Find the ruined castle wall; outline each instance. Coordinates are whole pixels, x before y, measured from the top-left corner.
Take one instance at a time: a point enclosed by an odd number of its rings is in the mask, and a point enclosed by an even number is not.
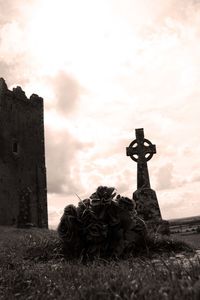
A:
[[[0,82],[0,224],[9,225],[17,221],[20,207],[19,203],[24,190],[28,188],[30,192],[29,198],[30,214],[30,222],[40,227],[47,227],[47,207],[46,184],[46,175],[44,149],[44,135],[43,112],[43,99],[36,95],[32,95],[29,100],[19,86],[12,91],[8,90],[3,79]]]

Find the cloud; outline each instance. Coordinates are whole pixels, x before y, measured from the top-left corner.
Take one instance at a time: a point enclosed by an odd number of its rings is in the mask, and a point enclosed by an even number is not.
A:
[[[0,0],[0,26],[4,25],[3,24],[15,21],[20,24],[24,26],[26,24],[27,20],[29,17],[31,10],[35,9],[33,8],[42,0],[28,0],[30,1],[22,0],[16,0],[18,1],[8,0],[6,1]]]
[[[78,103],[80,96],[81,92],[83,92],[83,90],[77,80],[63,71],[60,71],[58,74],[53,77],[47,79],[49,85],[53,92],[56,103],[56,109],[60,114],[67,115],[73,111]]]
[[[189,182],[199,182],[200,180],[200,172],[196,171],[198,172],[195,171],[193,176],[191,178]]]
[[[129,26],[134,27],[141,29],[145,36],[151,32],[150,29],[161,31],[163,29],[162,27],[167,19],[172,18],[176,20],[186,22],[191,21],[196,12],[200,9],[200,5],[199,0],[170,0],[166,1],[156,0],[153,1],[149,0],[142,0],[138,2],[137,0],[123,0],[125,1],[117,0],[111,0],[112,10],[123,18],[128,22]]]
[[[56,229],[58,225],[59,221],[59,220],[61,216],[57,211],[56,213],[56,208],[54,207],[50,208],[48,205],[48,221],[50,225],[49,228],[52,229]]]
[[[72,194],[76,191],[81,191],[81,183],[80,179],[79,168],[77,158],[77,153],[85,148],[85,146],[77,140],[66,130],[56,130],[51,127],[46,127],[45,131],[46,149],[47,178],[48,180],[48,193],[63,193],[67,195]]]
[[[173,165],[170,163],[167,164],[159,168],[156,175],[157,179],[157,189],[160,190],[170,189],[174,187],[173,178]]]
[[[6,58],[5,60],[0,61],[0,77],[4,78],[8,86],[12,88],[12,87],[21,86],[22,88],[26,86],[31,80],[30,76],[28,74],[30,70],[31,69],[27,66],[26,70],[23,72],[21,72],[23,64],[24,65],[26,65],[26,61],[25,63],[26,58],[21,56],[17,59],[15,59],[11,62],[6,62]]]
[[[161,209],[163,218],[168,219],[185,217],[190,216],[195,216],[200,215],[199,198],[200,198],[199,187],[199,182],[195,182],[193,183],[189,183],[179,188],[159,191],[157,193],[158,199]]]
[[[16,19],[20,20],[19,11],[21,7],[21,5],[25,3],[25,1],[24,0],[14,1],[10,0],[6,1],[0,0],[0,25],[4,24],[12,20],[16,20]],[[23,18],[20,19],[23,20]]]
[[[29,52],[28,37],[29,33],[28,30],[27,25],[29,14],[31,10],[37,2],[37,0],[32,0],[28,1],[22,0],[15,1],[9,0],[7,1],[0,1],[0,72],[0,76],[5,78],[8,86],[17,85],[25,85],[32,80],[33,76],[33,61],[30,53]]]
[[[0,65],[1,77],[6,78],[10,77],[11,73],[10,75],[11,71],[9,63],[8,65],[5,61],[0,61]],[[7,83],[9,84],[8,81]]]

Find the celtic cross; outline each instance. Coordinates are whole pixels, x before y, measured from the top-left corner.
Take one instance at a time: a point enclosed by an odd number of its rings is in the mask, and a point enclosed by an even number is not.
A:
[[[156,151],[156,146],[154,145],[148,140],[144,138],[144,133],[143,128],[141,128],[135,130],[136,134],[136,139],[133,141],[131,143],[126,149],[126,155],[132,157],[130,158],[136,162],[137,162],[137,189],[144,188],[150,188],[150,183],[148,170],[147,161],[151,159],[154,153],[155,155]]]

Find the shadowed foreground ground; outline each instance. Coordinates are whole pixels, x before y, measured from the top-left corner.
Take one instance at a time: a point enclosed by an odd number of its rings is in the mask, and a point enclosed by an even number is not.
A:
[[[29,230],[10,229],[1,227],[0,238],[0,299],[113,299],[200,299],[200,261],[197,255],[191,252],[184,252],[183,256],[174,252],[180,252],[181,245],[171,243],[170,246],[174,253],[169,255],[168,249],[164,252],[162,244],[154,245],[154,254],[150,249],[149,253],[135,258],[131,257],[125,260],[117,261],[107,261],[99,260],[82,264],[80,260],[66,261],[63,257],[59,241],[55,231],[33,229]]]

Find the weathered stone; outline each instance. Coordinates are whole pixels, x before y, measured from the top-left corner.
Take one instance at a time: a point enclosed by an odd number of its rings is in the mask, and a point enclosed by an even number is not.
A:
[[[31,198],[31,189],[28,187],[21,191],[20,190],[19,201],[19,211],[17,221],[17,226],[22,228],[23,227],[27,227],[27,225],[31,223],[31,212],[30,208]]]
[[[162,217],[161,216],[159,205],[158,203],[156,194],[154,190],[150,188],[139,188],[141,189],[137,189],[133,194],[133,199],[135,200],[136,204],[137,211],[138,215],[142,217],[145,221],[152,220],[158,220]]]
[[[32,224],[39,227],[48,227],[47,214],[46,172],[45,164],[44,145],[43,103],[43,99],[35,95],[31,96],[28,100],[23,90],[19,87],[15,88],[11,92],[7,87],[5,81],[1,77],[0,82],[0,225],[11,225],[26,226]]]
[[[147,224],[149,228],[153,229],[153,231],[160,229],[165,228],[165,232],[167,232],[166,227],[166,221],[162,220],[161,214],[157,198],[155,191],[151,189],[148,168],[147,163],[152,157],[156,152],[156,146],[154,145],[148,140],[144,138],[144,132],[142,128],[136,130],[136,138],[126,149],[127,156],[130,156],[133,161],[137,162],[137,190],[133,194],[133,198],[136,203],[136,209],[138,214]],[[165,225],[161,226],[163,221]]]

